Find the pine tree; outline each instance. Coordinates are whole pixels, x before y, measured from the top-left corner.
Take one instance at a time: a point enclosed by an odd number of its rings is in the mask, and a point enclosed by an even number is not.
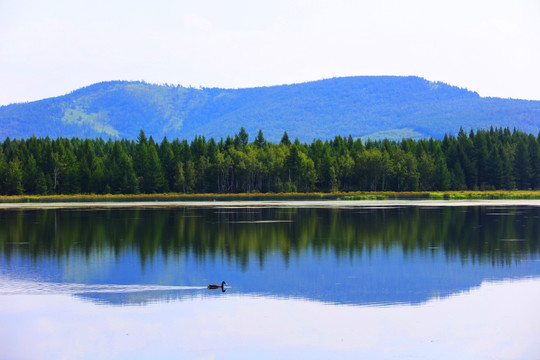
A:
[[[156,148],[153,143],[149,143],[149,152],[148,156],[149,160],[148,167],[144,175],[145,192],[152,193],[163,192],[165,189],[165,179],[160,160],[158,156]]]
[[[287,145],[285,146],[290,146],[291,144],[289,137],[286,131],[285,131],[280,141],[280,144]]]
[[[502,146],[499,150],[499,156],[501,159],[501,181],[500,188],[502,189],[511,190],[515,188],[515,183],[513,175],[513,167],[511,162],[507,153]]]
[[[91,186],[92,181],[95,158],[94,150],[92,145],[88,139],[86,139],[80,151],[80,155],[78,156],[79,168],[79,179],[80,189],[82,193],[89,193],[92,191]]]
[[[22,165],[20,161],[16,157],[9,162],[6,175],[4,187],[5,192],[9,195],[16,195],[23,194],[23,182],[22,184],[23,176]]]
[[[531,134],[528,138],[528,151],[530,159],[530,174],[529,182],[532,189],[540,189],[540,148],[537,139]]]
[[[121,142],[115,142],[112,150],[107,159],[108,183],[110,189],[112,193],[123,194],[133,194],[138,192],[138,185],[137,178],[134,171],[132,161],[126,153],[120,143]]]
[[[328,190],[331,192],[336,192],[338,189],[339,182],[338,181],[335,168],[333,164],[328,167],[327,176]]]
[[[451,182],[450,174],[447,167],[446,161],[442,152],[439,147],[435,154],[435,169],[434,180],[435,190],[439,190],[444,191],[449,189]]]
[[[144,183],[147,178],[147,170],[149,166],[148,141],[143,130],[141,130],[136,142],[135,151],[133,157],[133,161],[134,169],[135,173],[138,178],[140,187],[142,192],[147,192],[148,184]]]
[[[298,146],[292,146],[288,157],[287,158],[286,163],[288,174],[288,180],[291,186],[293,182],[296,182],[300,173],[301,165],[301,159],[300,159]]]
[[[451,188],[454,190],[466,190],[465,176],[464,172],[461,166],[460,161],[456,161],[453,168],[451,172]]]
[[[476,163],[477,173],[478,178],[477,185],[481,187],[486,183],[487,167],[488,159],[489,155],[486,138],[484,132],[479,130],[476,134],[474,138],[474,143]]]
[[[190,160],[186,163],[184,171],[185,181],[185,192],[190,193],[195,189],[196,180],[196,170],[193,161]]]
[[[301,163],[301,173],[300,177],[301,183],[301,190],[306,191],[313,191],[317,180],[317,175],[314,164],[313,160],[311,159],[305,154],[302,152],[300,153]],[[337,187],[337,178],[335,182],[331,180],[331,183]]]
[[[63,173],[63,180],[61,188],[61,192],[65,194],[73,194],[78,193],[80,189],[78,181],[79,177],[79,171],[77,159],[75,155],[72,150],[71,146],[67,143],[68,145],[64,147],[64,153],[62,157],[64,175]]]
[[[5,181],[6,179],[8,168],[8,164],[7,164],[3,150],[3,148],[0,142],[0,194],[7,194]]]
[[[477,188],[478,178],[477,179],[478,173],[475,164],[474,146],[470,136],[474,136],[472,132],[469,137],[461,130],[458,136],[457,151],[457,155],[464,173],[465,177],[466,187],[470,190]]]
[[[263,135],[263,134],[262,130],[259,130],[258,134],[254,141],[255,146],[259,148],[263,148],[265,147],[267,142],[266,141]]]
[[[192,160],[194,161],[198,160],[201,156],[206,156],[207,154],[207,147],[206,140],[204,136],[197,136],[191,143],[190,149],[191,151]]]
[[[517,188],[521,190],[527,189],[529,188],[530,166],[529,162],[530,160],[527,147],[523,139],[519,139],[517,144],[515,157],[514,160],[514,171]]]
[[[204,193],[207,192],[207,180],[208,172],[210,168],[210,163],[207,157],[205,156],[201,156],[198,161],[197,164],[197,180],[196,185],[198,192]]]
[[[61,155],[57,152],[53,151],[51,154],[52,164],[52,171],[53,187],[54,193],[58,193],[58,187],[61,175],[62,175],[64,166]]]
[[[174,188],[174,176],[176,172],[177,168],[175,163],[174,156],[171,144],[170,144],[165,136],[160,146],[159,151],[159,156],[163,169],[165,180],[165,191],[169,191],[169,190]]]
[[[490,152],[487,163],[487,170],[486,168],[487,173],[485,177],[486,181],[491,187],[493,189],[501,189],[502,171],[502,163],[499,154],[498,148],[493,148]]]
[[[105,169],[105,165],[102,157],[96,157],[92,169],[92,176],[90,182],[90,192],[95,193],[102,194],[107,192],[105,188],[106,184]]]
[[[178,162],[177,165],[177,169],[176,173],[174,177],[174,191],[178,192],[182,191],[181,192],[185,193],[186,191],[186,180],[184,174],[184,166],[182,162]]]
[[[429,191],[433,189],[433,181],[435,174],[435,162],[431,154],[424,152],[420,156],[418,160],[418,165],[417,167],[419,175],[419,190],[424,191]]]
[[[244,127],[241,127],[241,128],[238,134],[235,135],[235,137],[234,141],[236,148],[244,148],[248,145],[249,137]]]
[[[38,170],[36,161],[33,155],[30,153],[24,165],[23,172],[23,186],[25,194],[38,194],[37,186],[36,182],[38,174]]]

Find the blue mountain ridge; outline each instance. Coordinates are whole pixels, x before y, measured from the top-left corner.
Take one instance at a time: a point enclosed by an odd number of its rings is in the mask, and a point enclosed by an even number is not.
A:
[[[200,88],[150,84],[143,82],[113,81],[94,84],[62,96],[26,103],[12,104],[0,107],[0,139],[38,137],[95,137],[136,139],[141,129],[158,140],[166,136],[170,138],[191,139],[198,135],[219,139],[237,133],[243,126],[253,139],[260,128],[268,140],[278,141],[286,130],[291,138],[297,137],[302,141],[310,141],[316,138],[327,139],[336,135],[392,139],[433,137],[440,138],[446,133],[457,133],[460,127],[471,129],[487,128],[491,126],[515,128],[534,134],[540,132],[540,101],[480,97],[477,93],[439,82],[431,82],[420,77],[380,76],[358,76],[328,79],[298,84],[238,89]]]

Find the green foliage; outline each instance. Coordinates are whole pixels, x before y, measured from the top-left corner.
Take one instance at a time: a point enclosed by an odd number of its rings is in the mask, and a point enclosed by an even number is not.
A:
[[[5,175],[4,190],[7,195],[18,195],[23,193],[23,186],[22,182],[23,178],[22,163],[16,158],[9,162]]]
[[[253,193],[390,191],[404,192],[460,190],[505,190],[538,188],[540,181],[540,158],[538,138],[519,131],[495,128],[489,131],[479,130],[468,135],[461,130],[457,138],[448,134],[443,140],[430,139],[393,141],[367,141],[365,145],[359,139],[337,136],[329,141],[315,140],[310,144],[289,141],[286,132],[279,144],[265,141],[261,131],[251,144],[245,130],[226,141],[207,140],[199,135],[190,143],[176,139],[170,142],[165,137],[159,145],[141,130],[137,140],[66,139],[32,138],[25,140],[6,139],[0,146],[0,195],[29,194],[73,194],[77,193],[152,194],[172,191],[186,193]]]

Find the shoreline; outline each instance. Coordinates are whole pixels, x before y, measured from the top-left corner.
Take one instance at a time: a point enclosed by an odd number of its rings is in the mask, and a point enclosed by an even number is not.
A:
[[[0,210],[51,209],[112,209],[145,208],[246,208],[252,207],[309,208],[381,208],[410,206],[425,207],[448,207],[471,206],[498,206],[502,207],[519,206],[535,206],[540,207],[540,200],[531,200],[525,199],[523,200],[253,200],[213,201],[145,201],[123,202],[62,202],[32,203],[28,202],[14,203],[0,203]]]

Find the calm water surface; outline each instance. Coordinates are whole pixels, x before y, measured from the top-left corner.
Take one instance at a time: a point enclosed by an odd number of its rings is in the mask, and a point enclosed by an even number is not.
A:
[[[303,355],[312,358],[385,358],[540,359],[540,309],[540,207],[422,207],[416,206],[342,209],[270,208],[218,208],[51,210],[0,210],[0,359],[145,358],[296,358]],[[226,292],[206,289],[206,284],[228,282]]]

